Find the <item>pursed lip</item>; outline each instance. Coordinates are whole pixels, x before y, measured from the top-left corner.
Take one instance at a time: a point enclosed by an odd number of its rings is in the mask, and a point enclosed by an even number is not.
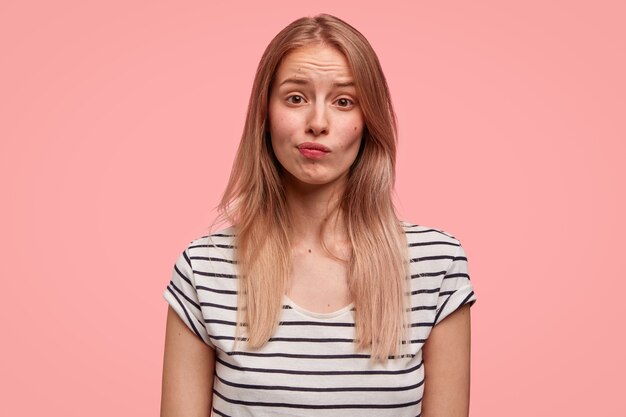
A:
[[[305,149],[316,150],[326,152],[331,152],[330,148],[327,147],[321,144],[313,142],[305,142],[298,145],[297,148],[301,150]]]

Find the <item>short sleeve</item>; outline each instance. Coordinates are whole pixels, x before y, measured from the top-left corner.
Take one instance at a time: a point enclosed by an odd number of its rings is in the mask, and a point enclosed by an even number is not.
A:
[[[163,294],[164,298],[194,334],[210,346],[213,347],[206,329],[196,287],[194,274],[189,256],[186,249],[178,258],[173,268],[171,280]]]
[[[436,325],[460,307],[466,304],[472,305],[476,302],[476,297],[469,276],[467,256],[463,248],[460,244],[443,278],[440,289],[437,305],[434,325]]]

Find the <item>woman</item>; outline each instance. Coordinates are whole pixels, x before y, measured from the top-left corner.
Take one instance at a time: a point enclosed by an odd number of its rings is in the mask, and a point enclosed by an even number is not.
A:
[[[164,293],[168,304],[161,416],[209,415],[228,416],[467,416],[469,407],[470,343],[470,306],[475,301],[463,249],[455,238],[443,232],[399,221],[392,203],[396,145],[396,124],[387,84],[376,55],[365,38],[347,23],[326,14],[297,20],[281,31],[268,46],[257,69],[243,134],[229,183],[220,206],[223,218],[233,226],[193,241],[177,260],[170,284]]]

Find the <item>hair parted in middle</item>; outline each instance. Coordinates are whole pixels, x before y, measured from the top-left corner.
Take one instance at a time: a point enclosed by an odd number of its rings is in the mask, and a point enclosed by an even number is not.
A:
[[[291,267],[289,231],[291,221],[285,196],[280,165],[273,153],[268,126],[268,102],[274,76],[284,57],[297,48],[319,43],[335,48],[345,56],[351,69],[365,124],[359,154],[350,169],[344,193],[333,210],[343,217],[351,249],[348,265],[348,284],[355,308],[356,345],[358,350],[370,350],[372,358],[382,360],[399,353],[406,336],[408,256],[406,239],[392,201],[395,173],[397,126],[388,86],[377,56],[365,37],[349,24],[334,16],[322,14],[316,16],[297,19],[278,33],[265,50],[257,69],[249,102],[244,129],[226,190],[218,207],[221,218],[235,226],[236,257],[239,271],[238,310],[238,334],[246,333],[244,339],[252,349],[262,347],[276,330]]]

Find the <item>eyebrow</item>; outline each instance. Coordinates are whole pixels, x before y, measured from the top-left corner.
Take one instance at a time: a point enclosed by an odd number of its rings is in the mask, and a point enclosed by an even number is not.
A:
[[[310,80],[301,78],[288,78],[281,82],[280,86],[289,83],[300,85],[305,85],[310,84]],[[335,82],[334,81],[333,86],[338,87],[354,87],[355,85],[354,81],[350,80],[350,81],[339,82]]]

